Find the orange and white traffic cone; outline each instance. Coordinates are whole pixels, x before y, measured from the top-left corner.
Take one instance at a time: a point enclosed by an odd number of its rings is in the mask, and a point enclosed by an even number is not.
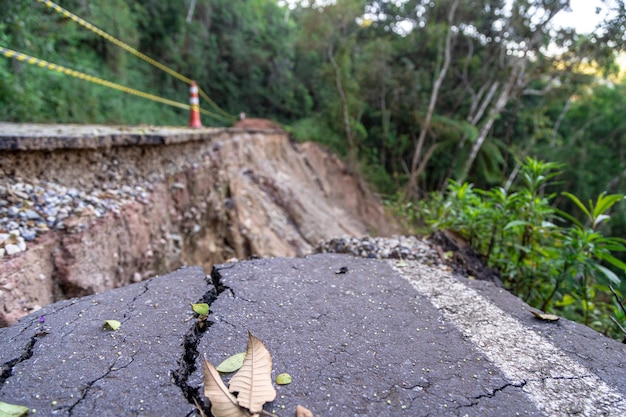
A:
[[[192,80],[190,87],[190,109],[189,128],[202,128],[201,119],[200,121],[199,103],[198,88],[196,83]]]

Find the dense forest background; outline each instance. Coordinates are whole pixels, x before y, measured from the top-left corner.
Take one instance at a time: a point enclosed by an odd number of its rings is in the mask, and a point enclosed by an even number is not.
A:
[[[626,192],[626,85],[616,60],[626,45],[626,10],[622,0],[605,0],[602,5],[613,10],[592,34],[582,34],[571,28],[553,26],[553,17],[569,8],[569,0],[407,0],[403,2],[378,0],[340,0],[336,2],[294,2],[290,8],[275,0],[58,0],[58,4],[169,67],[195,80],[225,112],[273,119],[282,123],[295,139],[320,141],[345,157],[350,169],[362,173],[384,197],[395,202],[427,201],[434,192],[443,193],[451,184],[469,182],[479,189],[510,188],[530,166],[522,164],[527,156],[560,164],[560,174],[541,184],[537,196],[551,196],[550,203],[585,223],[584,210],[560,191],[572,193],[585,204],[602,193],[619,194]],[[0,45],[99,77],[184,103],[188,101],[188,86],[33,0],[0,0]],[[0,61],[0,120],[22,122],[149,124],[185,125],[186,111],[145,100],[4,57]],[[610,222],[603,222],[603,234],[626,237],[626,205],[615,200]],[[204,125],[224,125],[224,121],[203,116]]]
[[[593,34],[577,34],[573,29],[552,27],[552,18],[567,8],[567,0],[516,0],[511,13],[505,13],[505,0],[410,0],[403,3],[375,0],[343,0],[327,6],[286,8],[271,0],[206,0],[171,2],[159,0],[61,0],[57,3],[158,61],[194,79],[228,113],[270,118],[287,125],[297,139],[321,141],[344,155],[369,178],[383,195],[391,195],[402,189],[417,197],[444,188],[450,179],[468,179],[482,187],[506,184],[520,168],[516,161],[530,155],[565,164],[560,186],[586,201],[604,190],[610,193],[625,189],[626,169],[626,86],[615,60],[625,43],[625,15],[623,2],[609,1],[617,13]],[[187,85],[139,59],[34,0],[3,0],[0,12],[0,45],[137,89],[186,103],[188,99]],[[0,61],[0,119],[7,121],[155,124],[185,125],[186,112],[3,57]],[[614,219],[612,226],[626,236],[626,220]],[[204,125],[223,125],[225,121],[203,117]]]

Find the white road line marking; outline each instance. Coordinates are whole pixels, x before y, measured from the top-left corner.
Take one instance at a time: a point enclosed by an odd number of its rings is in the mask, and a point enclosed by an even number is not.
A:
[[[395,266],[396,260],[390,264],[438,309],[497,367],[512,384],[518,385],[537,407],[550,416],[626,416],[626,398],[605,383],[600,378],[533,331],[522,324],[475,291],[443,271],[425,267],[417,262],[407,262],[408,267],[400,268]]]

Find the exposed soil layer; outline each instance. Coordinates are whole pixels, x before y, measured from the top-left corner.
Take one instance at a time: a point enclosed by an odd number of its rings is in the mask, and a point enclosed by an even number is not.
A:
[[[9,145],[0,154],[0,177],[11,183],[39,183],[47,181],[90,195],[95,191],[111,196],[123,186],[145,190],[141,197],[126,203],[118,210],[101,213],[86,210],[67,219],[63,230],[52,229],[29,243],[26,251],[2,258],[0,265],[0,326],[10,325],[29,312],[61,299],[97,293],[171,271],[183,265],[200,265],[208,271],[213,264],[232,258],[242,259],[252,256],[295,256],[310,253],[320,240],[339,236],[390,235],[395,231],[384,215],[380,201],[353,176],[336,156],[313,143],[293,144],[282,130],[202,129],[115,128],[98,126],[2,125],[0,143],[7,138]]]

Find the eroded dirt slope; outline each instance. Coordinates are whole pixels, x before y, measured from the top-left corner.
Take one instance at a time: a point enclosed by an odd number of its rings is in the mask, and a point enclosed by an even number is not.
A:
[[[131,131],[127,128],[77,127],[2,124],[0,141],[29,144],[22,149],[0,149],[0,174],[4,189],[3,224],[14,225],[8,211],[26,222],[26,215],[36,218],[20,225],[20,230],[37,236],[28,242],[26,251],[9,256],[5,253],[0,262],[0,326],[10,325],[22,316],[40,307],[61,299],[95,293],[171,271],[183,265],[201,265],[207,270],[212,264],[234,258],[242,259],[251,256],[295,256],[309,253],[320,240],[339,236],[388,235],[395,231],[386,219],[379,199],[356,178],[348,173],[339,158],[313,143],[295,144],[280,129],[264,130],[247,126],[232,129],[178,130],[173,133],[152,128]],[[68,201],[67,206],[49,209],[50,187],[55,187],[54,201]],[[106,137],[98,134],[106,130]]]

